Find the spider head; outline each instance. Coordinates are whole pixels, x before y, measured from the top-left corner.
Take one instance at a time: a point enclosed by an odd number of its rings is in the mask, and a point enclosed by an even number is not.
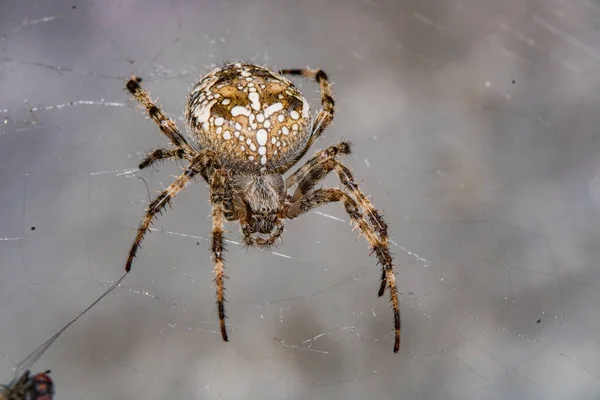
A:
[[[251,231],[263,234],[267,234],[273,231],[276,225],[278,216],[277,215],[285,198],[285,183],[282,175],[278,174],[259,175],[257,174],[244,174],[239,176],[235,181],[242,200],[246,205],[249,216],[249,222],[251,226]]]

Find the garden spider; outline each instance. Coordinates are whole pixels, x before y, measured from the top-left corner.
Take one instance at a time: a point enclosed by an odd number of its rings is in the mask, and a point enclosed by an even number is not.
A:
[[[200,174],[209,185],[212,210],[212,246],[218,313],[223,341],[229,341],[225,324],[224,293],[223,225],[225,221],[239,221],[246,246],[267,247],[273,245],[283,232],[285,219],[293,219],[315,208],[331,202],[341,201],[351,220],[366,238],[382,267],[379,297],[389,287],[394,317],[395,338],[394,352],[398,352],[400,343],[400,323],[399,303],[392,258],[388,244],[387,226],[378,212],[357,185],[349,169],[336,158],[350,153],[350,143],[341,142],[318,152],[301,167],[284,180],[283,174],[300,160],[333,119],[334,102],[326,73],[319,69],[286,69],[277,73],[253,64],[235,63],[216,68],[193,86],[188,98],[185,111],[189,142],[180,132],[173,121],[165,116],[141,87],[140,77],[132,76],[126,84],[127,89],[144,108],[173,146],[168,149],[158,149],[150,153],[138,168],[143,169],[160,160],[183,160],[189,163],[184,172],[150,204],[138,228],[125,267],[129,272],[139,246],[152,221],[196,175]],[[293,84],[280,74],[300,75],[316,80],[320,86],[322,106],[313,124],[308,102]],[[314,188],[332,170],[337,174],[344,188]],[[287,191],[295,186],[293,193]]]

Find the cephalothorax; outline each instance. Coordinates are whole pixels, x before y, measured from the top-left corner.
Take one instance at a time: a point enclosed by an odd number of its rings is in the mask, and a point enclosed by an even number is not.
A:
[[[356,183],[349,169],[339,161],[339,157],[350,153],[350,143],[341,142],[318,152],[301,167],[284,179],[283,174],[299,161],[333,119],[334,103],[327,75],[320,69],[291,69],[275,72],[253,64],[235,63],[216,68],[194,85],[189,95],[185,111],[188,130],[187,138],[182,135],[173,121],[165,116],[140,86],[141,79],[133,75],[127,83],[127,89],[138,100],[171,143],[171,148],[154,150],[140,165],[141,170],[158,161],[167,159],[188,161],[189,165],[181,175],[150,204],[140,224],[126,264],[128,272],[141,242],[155,216],[198,174],[209,184],[213,218],[212,247],[219,318],[223,340],[228,341],[225,323],[224,296],[223,221],[239,221],[246,245],[261,247],[273,245],[283,232],[283,220],[294,218],[324,204],[341,201],[350,218],[366,238],[382,267],[379,297],[389,287],[394,317],[395,338],[394,352],[398,352],[400,341],[400,324],[399,303],[391,254],[388,247],[387,225]],[[299,75],[316,80],[320,86],[322,107],[313,121],[308,102],[293,84],[281,74]],[[331,171],[336,171],[343,188],[314,188]]]

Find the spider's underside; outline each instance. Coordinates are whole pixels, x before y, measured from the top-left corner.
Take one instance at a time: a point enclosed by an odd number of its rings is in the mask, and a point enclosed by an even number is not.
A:
[[[188,128],[187,140],[180,132],[173,121],[165,116],[140,86],[141,78],[132,76],[125,87],[145,109],[171,143],[171,148],[154,150],[140,165],[141,170],[160,160],[183,160],[189,163],[184,172],[150,204],[139,226],[125,266],[129,272],[139,246],[153,219],[196,175],[202,176],[209,186],[213,220],[212,247],[219,319],[223,340],[228,341],[225,323],[224,294],[223,221],[239,221],[246,246],[266,247],[274,244],[283,232],[283,220],[295,218],[315,208],[331,202],[342,202],[351,220],[366,238],[382,269],[379,297],[389,288],[394,317],[395,338],[394,353],[400,349],[400,322],[399,303],[392,258],[388,244],[387,225],[356,183],[350,171],[338,158],[351,152],[349,143],[341,142],[318,152],[301,167],[286,178],[282,175],[298,162],[333,119],[334,102],[327,76],[321,69],[291,69],[275,72],[253,64],[235,63],[216,68],[197,83],[190,92],[185,112]],[[281,74],[299,75],[316,80],[320,86],[322,106],[313,123],[308,102],[292,83]],[[332,170],[338,175],[343,188],[314,188]]]

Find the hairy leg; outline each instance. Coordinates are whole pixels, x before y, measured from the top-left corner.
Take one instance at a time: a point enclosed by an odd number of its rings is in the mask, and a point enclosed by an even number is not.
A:
[[[398,352],[400,343],[400,332],[401,326],[398,295],[394,271],[392,256],[388,246],[387,237],[383,240],[376,233],[371,226],[360,212],[356,201],[347,193],[339,189],[331,188],[319,189],[309,193],[304,197],[290,206],[287,211],[287,218],[292,219],[297,217],[317,207],[333,202],[342,201],[346,211],[352,221],[360,230],[362,234],[367,240],[382,267],[383,279],[382,283],[384,290],[386,283],[390,290],[390,297],[393,309],[395,334],[394,352]],[[383,294],[381,290],[379,296]]]
[[[330,123],[333,119],[335,110],[335,102],[332,96],[331,85],[325,72],[320,69],[312,69],[307,68],[303,69],[284,69],[279,71],[280,74],[296,75],[300,75],[310,79],[314,79],[319,83],[320,89],[322,108],[318,113],[314,123],[310,139],[302,152],[289,163],[282,167],[279,172],[282,172],[294,165],[297,161],[303,157],[308,150]]]
[[[126,85],[127,89],[133,96],[146,110],[151,118],[158,126],[163,133],[171,142],[175,147],[183,149],[187,154],[192,154],[193,151],[187,142],[185,138],[178,129],[173,120],[165,116],[161,109],[151,100],[148,92],[143,90],[140,84],[142,79],[134,75],[128,81]]]
[[[143,218],[138,226],[137,233],[131,248],[126,263],[125,270],[129,272],[141,243],[145,235],[148,231],[152,222],[157,215],[163,211],[166,206],[170,203],[171,199],[177,195],[193,177],[199,174],[206,174],[205,169],[211,164],[214,154],[212,151],[203,151],[197,155],[183,173],[166,189],[153,201],[149,205]]]
[[[319,151],[304,164],[293,173],[286,178],[286,186],[288,189],[298,184],[302,181],[307,181],[307,176],[318,164],[322,163],[326,160],[331,159],[338,156],[351,154],[351,144],[348,142],[341,142]],[[313,186],[319,181],[325,177],[313,177],[312,179],[308,179],[309,182],[314,182]],[[308,190],[304,190],[303,193],[306,193],[310,188]]]
[[[155,150],[148,155],[139,165],[139,170],[146,168],[159,161],[170,159],[183,160],[188,159],[184,150],[179,148],[175,149],[159,149]]]
[[[286,183],[287,188],[297,184],[296,190],[291,198],[291,202],[297,201],[310,191],[333,170],[335,170],[341,182],[354,196],[367,215],[369,220],[379,235],[382,242],[388,244],[387,225],[380,214],[374,207],[368,198],[357,185],[352,174],[348,168],[335,158],[339,155],[350,154],[350,144],[347,142],[341,142],[336,145],[330,147],[324,150],[320,151],[303,166],[287,178]],[[380,288],[377,294],[381,297],[384,293],[387,281],[385,270],[382,270]]]
[[[292,201],[296,201],[312,190],[318,183],[328,175],[331,171],[335,170],[341,182],[347,190],[351,192],[358,203],[368,216],[369,220],[383,240],[387,241],[387,225],[379,213],[375,208],[367,197],[357,185],[351,172],[346,166],[335,158],[340,155],[345,155],[350,153],[350,145],[347,141],[336,144],[318,152],[315,156],[308,160],[305,165],[300,168],[286,179],[286,187],[297,185],[296,191],[292,197]]]
[[[223,228],[224,222],[224,203],[226,195],[227,179],[227,171],[219,169],[214,172],[211,178],[210,185],[213,223],[212,234],[212,246],[211,248],[213,256],[218,311],[221,333],[224,341],[228,341],[228,337],[225,322],[225,311],[224,304],[225,300],[224,293],[224,280],[226,276],[224,272],[224,259],[223,255],[224,249],[224,232]]]

